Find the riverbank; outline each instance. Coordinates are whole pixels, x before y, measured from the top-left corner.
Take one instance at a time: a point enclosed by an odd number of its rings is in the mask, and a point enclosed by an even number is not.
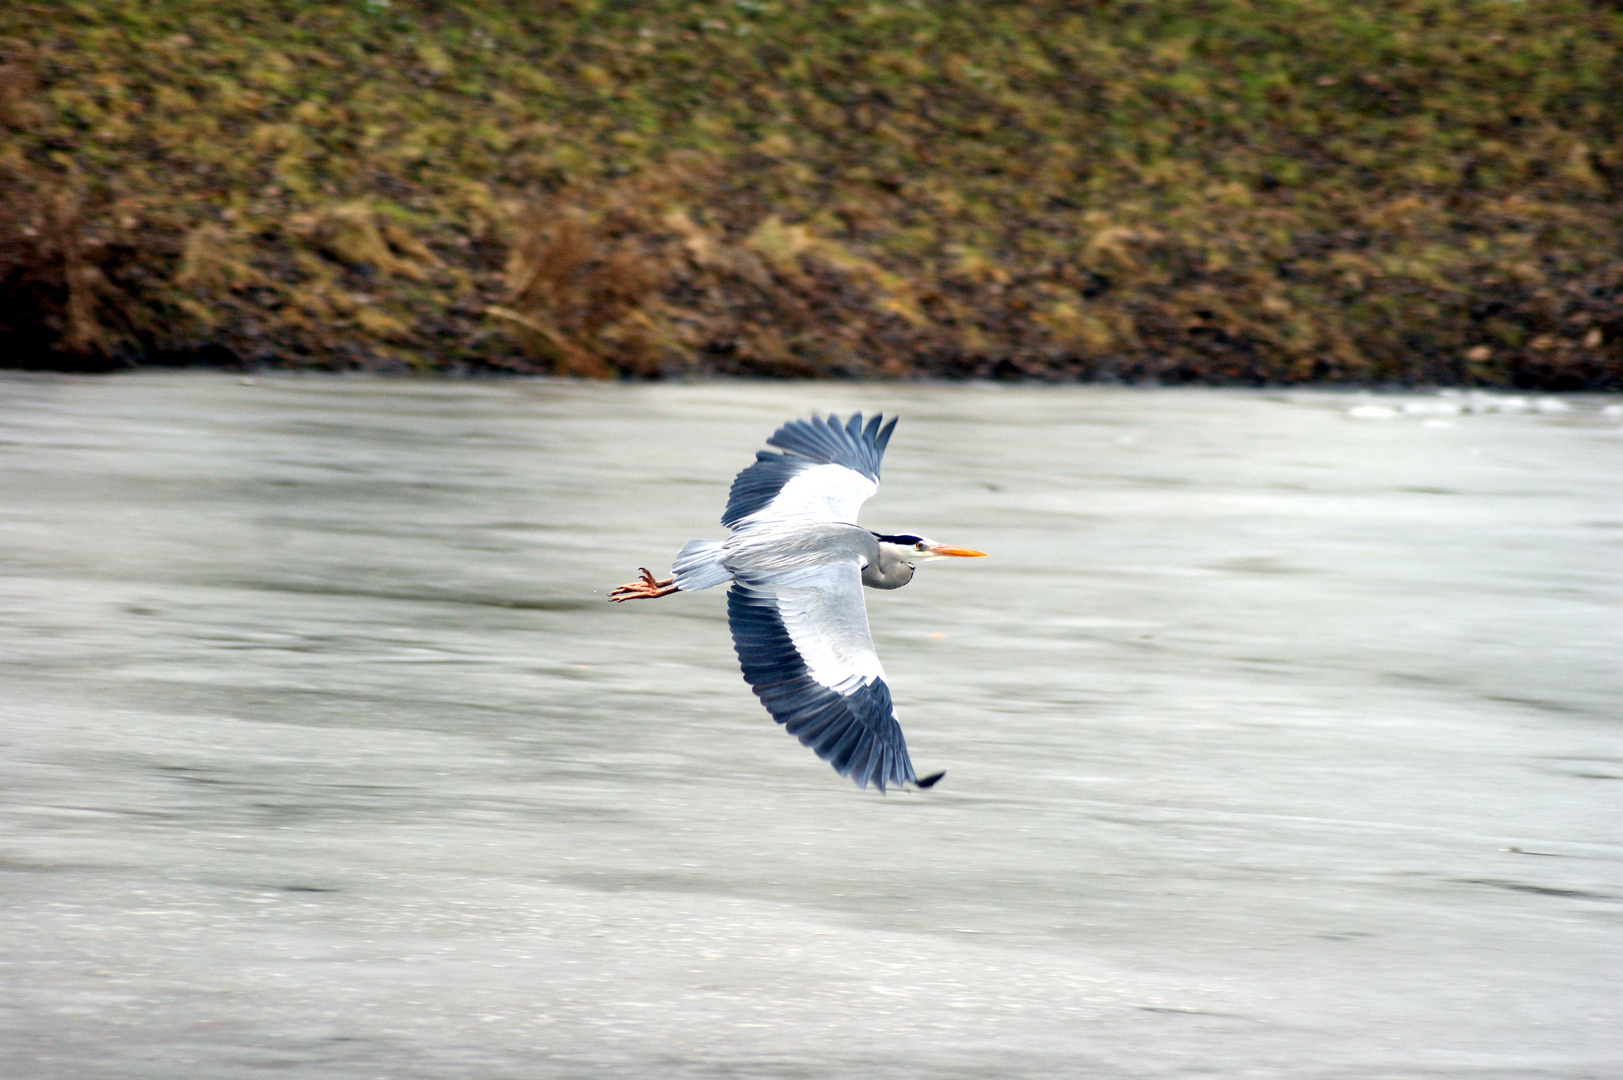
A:
[[[137,362],[426,371],[493,370],[633,378],[684,375],[1480,385],[1552,390],[1623,387],[1623,157],[1619,157],[1622,12],[1574,2],[1342,5],[1334,3],[992,4],[452,4],[373,0],[348,5],[117,1],[26,6],[14,15],[0,73],[0,332],[6,365],[98,370]]]

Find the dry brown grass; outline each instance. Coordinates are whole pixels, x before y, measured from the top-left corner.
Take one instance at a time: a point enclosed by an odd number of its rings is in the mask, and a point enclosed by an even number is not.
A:
[[[54,167],[17,154],[0,159],[0,332],[0,344],[21,366],[41,366],[81,370],[104,370],[150,348],[159,335],[163,304],[146,289],[146,265],[158,243],[138,234],[139,221],[128,202],[107,188],[93,186],[75,161]],[[43,113],[38,53],[19,42],[0,44],[0,125],[15,126],[38,122]]]
[[[87,194],[83,179],[72,169],[64,177],[14,169],[5,181],[13,187],[8,198],[0,202],[0,340],[19,357],[35,359],[37,366],[97,371],[115,366],[154,338],[156,313],[131,292],[128,271],[141,259],[140,243],[116,222],[108,200]]]
[[[635,214],[616,207],[594,211],[560,199],[527,207],[518,217],[519,238],[509,254],[507,274],[511,289],[506,304],[490,306],[489,314],[507,322],[524,338],[542,366],[559,373],[600,378],[614,374],[649,375],[659,372],[652,322],[646,307],[668,275],[668,268]]]

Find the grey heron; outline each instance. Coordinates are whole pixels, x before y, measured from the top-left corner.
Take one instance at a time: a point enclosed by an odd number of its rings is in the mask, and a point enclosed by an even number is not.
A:
[[[979,557],[985,552],[947,546],[912,534],[878,534],[855,525],[860,506],[877,491],[881,460],[897,420],[855,413],[845,422],[834,416],[787,422],[765,441],[783,452],[764,451],[734,479],[721,524],[732,532],[725,541],[693,540],[681,548],[672,565],[672,576],[659,581],[644,567],[640,579],[612,590],[611,602],[654,598],[731,583],[727,598],[729,626],[745,679],[777,722],[860,787],[912,784],[927,789],[945,774],[916,777],[868,626],[862,588],[896,589],[910,582],[918,563],[944,557]]]

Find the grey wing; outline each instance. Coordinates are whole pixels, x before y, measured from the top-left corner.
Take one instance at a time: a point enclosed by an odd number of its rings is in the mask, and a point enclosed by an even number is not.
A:
[[[760,451],[755,463],[740,472],[733,482],[721,524],[731,529],[747,523],[796,517],[855,523],[858,508],[877,489],[881,460],[896,422],[877,414],[865,422],[858,412],[842,423],[837,416],[792,421],[781,426],[767,441],[785,452]]]
[[[860,788],[918,782],[874,646],[862,600],[862,564],[853,561],[792,571],[735,574],[727,598],[727,619],[745,678],[774,720]]]

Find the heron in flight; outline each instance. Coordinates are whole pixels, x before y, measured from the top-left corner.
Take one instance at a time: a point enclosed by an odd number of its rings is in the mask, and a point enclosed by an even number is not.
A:
[[[877,491],[881,460],[897,420],[857,413],[844,422],[836,416],[786,422],[766,442],[783,452],[764,451],[734,479],[721,523],[732,532],[725,541],[692,540],[677,553],[670,578],[658,580],[644,567],[640,579],[612,590],[611,602],[655,598],[728,584],[728,621],[745,679],[776,721],[860,787],[910,784],[930,788],[945,773],[916,777],[868,625],[861,587],[897,589],[911,581],[917,564],[942,557],[979,557],[985,552],[942,545],[919,536],[876,534],[855,525],[861,505]]]

